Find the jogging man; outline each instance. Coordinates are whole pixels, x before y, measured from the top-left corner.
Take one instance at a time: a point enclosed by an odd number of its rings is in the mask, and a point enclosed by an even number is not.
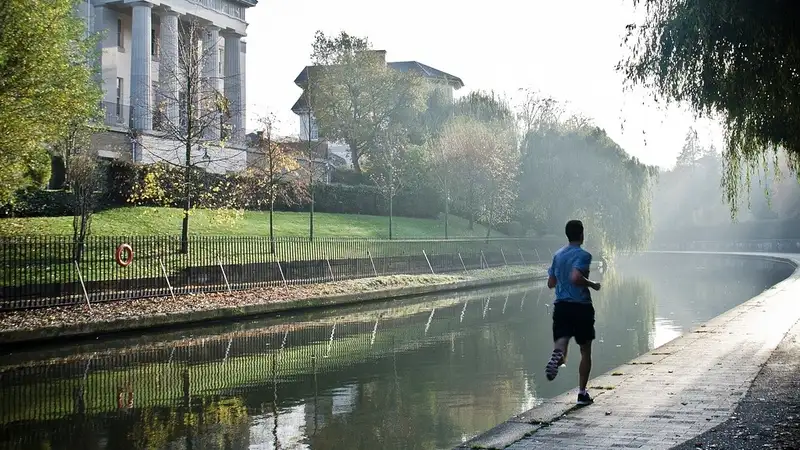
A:
[[[579,369],[579,390],[577,403],[581,405],[590,405],[593,401],[586,389],[591,368],[591,343],[595,336],[594,322],[595,314],[589,289],[599,290],[601,285],[588,279],[592,255],[581,247],[584,240],[584,227],[580,220],[569,220],[564,228],[569,243],[555,253],[548,275],[548,288],[555,289],[554,307],[552,312],[554,349],[545,371],[548,380],[553,380],[557,375],[559,367],[565,362],[570,338],[574,337],[580,348],[581,358]]]

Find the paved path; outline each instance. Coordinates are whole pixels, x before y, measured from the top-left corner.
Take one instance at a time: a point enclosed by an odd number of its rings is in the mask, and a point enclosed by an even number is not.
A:
[[[590,386],[596,404],[583,408],[574,407],[574,391],[545,402],[542,406],[520,415],[465,444],[460,448],[502,448],[511,443],[508,450],[539,449],[592,449],[627,448],[667,449],[693,438],[728,420],[771,354],[800,317],[800,271],[763,293],[673,341],[591,381]],[[760,255],[790,259],[800,265],[800,254]]]
[[[771,449],[800,449],[800,376],[800,321],[791,330],[770,357],[751,387],[730,418],[718,426],[674,448],[675,450],[720,449],[754,450]]]

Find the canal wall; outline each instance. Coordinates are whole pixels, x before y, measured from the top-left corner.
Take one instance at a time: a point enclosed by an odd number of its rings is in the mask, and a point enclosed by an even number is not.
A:
[[[419,296],[525,283],[546,278],[544,269],[532,268],[530,273],[480,278],[428,285],[373,290],[365,292],[321,296],[258,304],[145,316],[67,325],[57,325],[28,329],[14,329],[0,331],[0,344],[5,345],[42,344],[56,342],[62,342],[66,339],[82,339],[99,337],[122,333],[131,333],[149,330],[162,330],[200,323],[211,322],[219,322],[250,317],[264,316],[379,301],[400,299]]]
[[[589,407],[580,407],[575,404],[577,388],[542,403],[457,446],[454,450],[479,449],[503,449],[516,450],[540,448],[570,449],[623,447],[657,449],[667,449],[708,431],[728,418],[747,391],[764,363],[786,334],[800,319],[800,309],[796,305],[800,287],[800,254],[772,253],[678,251],[647,252],[645,253],[750,258],[786,263],[795,269],[790,276],[755,297],[688,331],[679,337],[591,380],[588,387],[596,402]],[[572,376],[577,380],[577,372],[574,368],[568,371],[562,370],[559,376]],[[542,355],[542,372],[548,355]]]

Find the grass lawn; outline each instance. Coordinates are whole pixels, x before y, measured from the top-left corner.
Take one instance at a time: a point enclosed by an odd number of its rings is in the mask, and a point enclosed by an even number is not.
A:
[[[92,236],[111,236],[180,235],[183,210],[170,208],[125,207],[97,213],[92,220]],[[189,232],[194,235],[209,235],[268,236],[269,224],[268,212],[245,212],[237,217],[237,213],[228,211],[194,210],[190,218]],[[388,217],[321,213],[315,213],[315,237],[366,238],[388,238]],[[44,217],[40,218],[0,219],[0,236],[29,235],[72,235],[72,217]],[[444,225],[442,220],[420,219],[394,217],[393,238],[444,238]],[[275,237],[302,237],[308,235],[309,213],[276,212],[274,218]],[[473,230],[468,230],[468,221],[451,215],[449,222],[449,233],[450,237],[486,236],[486,228],[476,223]],[[500,232],[492,231],[492,237],[504,237]]]

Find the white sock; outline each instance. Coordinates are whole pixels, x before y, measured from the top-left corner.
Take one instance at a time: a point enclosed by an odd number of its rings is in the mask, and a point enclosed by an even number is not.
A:
[[[579,389],[579,394],[582,395],[587,394],[588,392],[587,390],[583,389]]]

